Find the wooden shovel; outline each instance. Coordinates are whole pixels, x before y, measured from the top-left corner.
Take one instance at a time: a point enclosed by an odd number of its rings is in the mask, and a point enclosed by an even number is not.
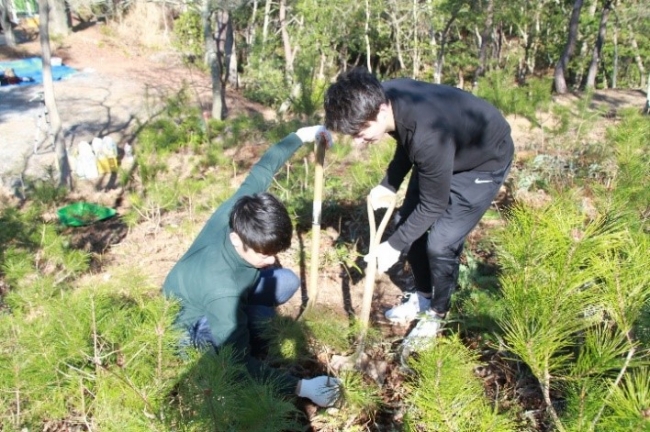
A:
[[[368,261],[366,272],[363,300],[360,318],[361,327],[361,331],[358,342],[357,354],[361,354],[364,349],[366,335],[368,327],[377,269],[377,259],[376,252],[381,240],[384,231],[390,219],[396,204],[396,198],[394,195],[391,199],[385,214],[377,229],[376,226],[373,208],[369,196],[367,200],[367,207],[370,230]]]

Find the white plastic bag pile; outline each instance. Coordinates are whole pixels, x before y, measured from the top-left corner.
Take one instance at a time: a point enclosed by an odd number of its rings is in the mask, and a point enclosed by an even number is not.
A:
[[[85,140],[79,143],[76,157],[71,158],[73,170],[80,179],[95,179],[104,174],[109,173],[116,172],[118,168],[118,164],[117,157],[118,155],[116,142],[109,136],[101,138],[95,137],[90,144]]]

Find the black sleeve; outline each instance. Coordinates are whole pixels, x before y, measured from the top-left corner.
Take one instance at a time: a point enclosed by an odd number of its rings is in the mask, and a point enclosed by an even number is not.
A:
[[[385,187],[395,192],[399,189],[404,179],[411,169],[413,165],[404,147],[398,143],[396,146],[395,152],[393,158],[388,167],[384,178],[380,184]]]
[[[413,158],[418,170],[419,182],[419,201],[414,210],[403,223],[388,240],[390,245],[397,250],[403,250],[426,232],[440,215],[445,211],[448,205],[452,177],[454,166],[455,147],[450,137],[439,133],[431,133],[418,138],[414,144]]]

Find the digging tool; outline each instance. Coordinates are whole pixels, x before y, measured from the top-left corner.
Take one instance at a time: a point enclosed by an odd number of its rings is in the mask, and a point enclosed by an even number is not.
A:
[[[378,228],[376,226],[373,207],[369,196],[367,200],[367,207],[370,231],[368,263],[366,274],[363,299],[360,319],[361,327],[361,332],[358,341],[357,356],[361,358],[360,354],[363,353],[368,326],[377,270],[377,258],[375,254],[381,240],[381,238],[396,205],[396,198],[393,196],[390,200],[386,212],[383,217]]]
[[[311,256],[310,281],[307,288],[308,293],[307,308],[308,309],[315,304],[318,294],[318,277],[320,249],[320,232],[323,188],[324,180],[324,161],[327,144],[326,139],[317,139],[315,144],[316,146],[316,162],[315,171],[313,208],[312,213],[312,241]]]

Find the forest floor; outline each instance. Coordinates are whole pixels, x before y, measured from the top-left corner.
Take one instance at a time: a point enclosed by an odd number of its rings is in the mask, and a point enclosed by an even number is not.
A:
[[[64,137],[69,148],[82,140],[91,141],[94,136],[112,136],[120,148],[133,141],[138,124],[154,114],[164,100],[184,86],[188,86],[203,110],[209,109],[211,83],[207,75],[191,71],[170,51],[148,51],[110,37],[100,24],[74,33],[52,53],[63,59],[63,63],[80,71],[67,79],[55,83],[55,94],[63,123]],[[191,240],[181,236],[178,230],[164,229],[180,225],[182,221],[196,216],[175,212],[148,219],[129,229],[117,219],[109,220],[73,232],[74,244],[92,251],[103,253],[100,264],[84,278],[107,280],[111,272],[123,265],[138,265],[149,275],[154,283],[162,285],[164,278],[175,262],[185,251]],[[45,148],[39,155],[32,155],[35,108],[30,99],[40,86],[34,85],[0,89],[0,158],[3,162],[0,175],[5,186],[11,186],[11,179],[20,174],[42,175],[45,167],[54,163],[52,149]],[[345,317],[360,311],[364,282],[363,277],[351,277],[339,265],[324,269],[319,276],[319,292],[317,304]],[[404,288],[409,284],[409,278],[402,272],[377,277],[371,317],[374,323],[379,324],[386,337],[398,341],[408,328],[388,325],[383,321],[383,312],[398,302]],[[624,107],[644,107],[645,92],[630,90],[603,90],[596,92],[592,102],[615,114],[604,117],[588,135],[587,139],[600,139],[607,128],[616,121],[615,111]],[[91,184],[79,182],[73,197],[90,200],[116,208],[118,213],[129,208],[121,189],[103,179]],[[524,118],[511,116],[510,120],[519,158],[538,153],[545,147],[544,134]],[[15,50],[0,45],[0,62],[41,55],[38,39],[24,38]],[[256,112],[269,119],[274,115],[271,110],[247,101],[236,92],[229,92],[228,105],[232,114]],[[339,233],[334,225],[325,228],[321,246],[324,250],[334,246]],[[482,222],[468,239],[468,249],[472,249],[494,221]],[[284,265],[303,275],[309,274],[303,265],[288,258],[296,255],[293,250],[280,257]],[[302,300],[296,295],[283,309],[289,315],[297,316]],[[544,201],[548,197],[535,193],[522,199]],[[241,147],[236,154],[245,157],[259,153],[254,149],[243,152]],[[557,103],[566,103],[581,96],[569,95],[558,99]],[[257,146],[261,143],[242,143],[240,147]],[[197,227],[204,222],[197,219]]]

